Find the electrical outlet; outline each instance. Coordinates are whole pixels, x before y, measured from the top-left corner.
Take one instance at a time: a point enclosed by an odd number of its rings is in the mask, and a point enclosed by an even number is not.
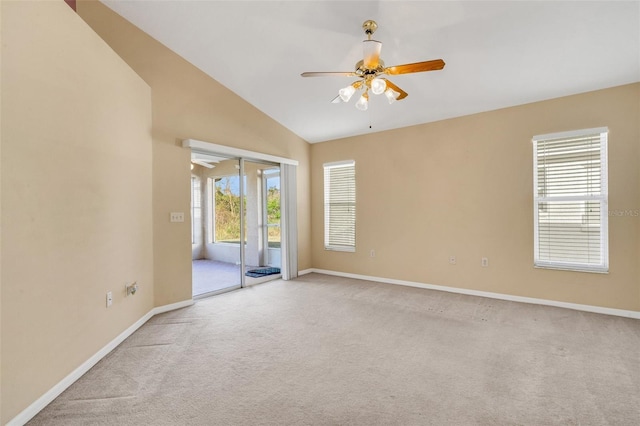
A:
[[[483,267],[487,267],[489,266],[489,262],[488,258],[484,257],[481,260],[481,266]]]
[[[376,256],[375,250],[373,249],[371,249],[370,252],[370,257],[373,258]]]
[[[182,212],[171,212],[170,215],[170,222],[184,222],[184,213]]]
[[[449,259],[449,263],[453,265],[457,264],[456,263],[456,257],[454,256],[450,256]]]
[[[106,306],[107,308],[111,306],[112,306],[113,300],[112,292],[110,291],[106,293]]]

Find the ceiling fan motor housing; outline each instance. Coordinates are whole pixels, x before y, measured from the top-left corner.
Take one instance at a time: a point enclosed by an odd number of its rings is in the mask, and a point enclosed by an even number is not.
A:
[[[385,67],[382,59],[378,59],[378,67],[372,69],[364,67],[364,62],[365,61],[361,60],[356,63],[356,67],[355,72],[358,76],[363,77],[370,75],[374,77],[384,72]]]

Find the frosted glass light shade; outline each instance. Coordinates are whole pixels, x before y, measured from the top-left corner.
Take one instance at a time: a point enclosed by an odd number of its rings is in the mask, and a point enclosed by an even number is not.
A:
[[[384,93],[388,100],[389,104],[391,104],[395,102],[400,94],[400,93],[393,90],[394,89],[388,88]]]
[[[357,90],[351,85],[346,87],[339,90],[339,95],[341,99],[345,102],[348,102],[355,92]]]
[[[383,93],[385,91],[386,87],[386,82],[382,79],[378,78],[374,78],[371,82],[371,90],[374,94],[378,95]]]
[[[365,94],[363,94],[355,105],[357,109],[361,110],[362,111],[366,111],[368,108],[368,96],[365,92]]]

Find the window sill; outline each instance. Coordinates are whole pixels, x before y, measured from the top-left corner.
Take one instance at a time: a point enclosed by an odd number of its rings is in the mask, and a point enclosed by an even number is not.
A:
[[[325,246],[325,251],[329,251],[348,252],[356,252],[355,247],[329,247]]]
[[[541,264],[534,264],[534,269],[543,269],[563,271],[574,272],[581,272],[601,274],[609,274],[609,268],[603,269],[599,269],[583,268],[576,266],[553,265]]]

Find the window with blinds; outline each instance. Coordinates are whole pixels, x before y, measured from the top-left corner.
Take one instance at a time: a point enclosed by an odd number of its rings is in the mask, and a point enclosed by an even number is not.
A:
[[[577,131],[537,136],[533,137],[534,161],[534,265],[538,267],[597,272],[608,272],[607,169],[607,128],[597,128]]]
[[[355,161],[345,161],[344,162],[328,163],[323,165],[324,169],[324,242],[326,250],[348,251],[355,252],[356,199],[355,182]]]

